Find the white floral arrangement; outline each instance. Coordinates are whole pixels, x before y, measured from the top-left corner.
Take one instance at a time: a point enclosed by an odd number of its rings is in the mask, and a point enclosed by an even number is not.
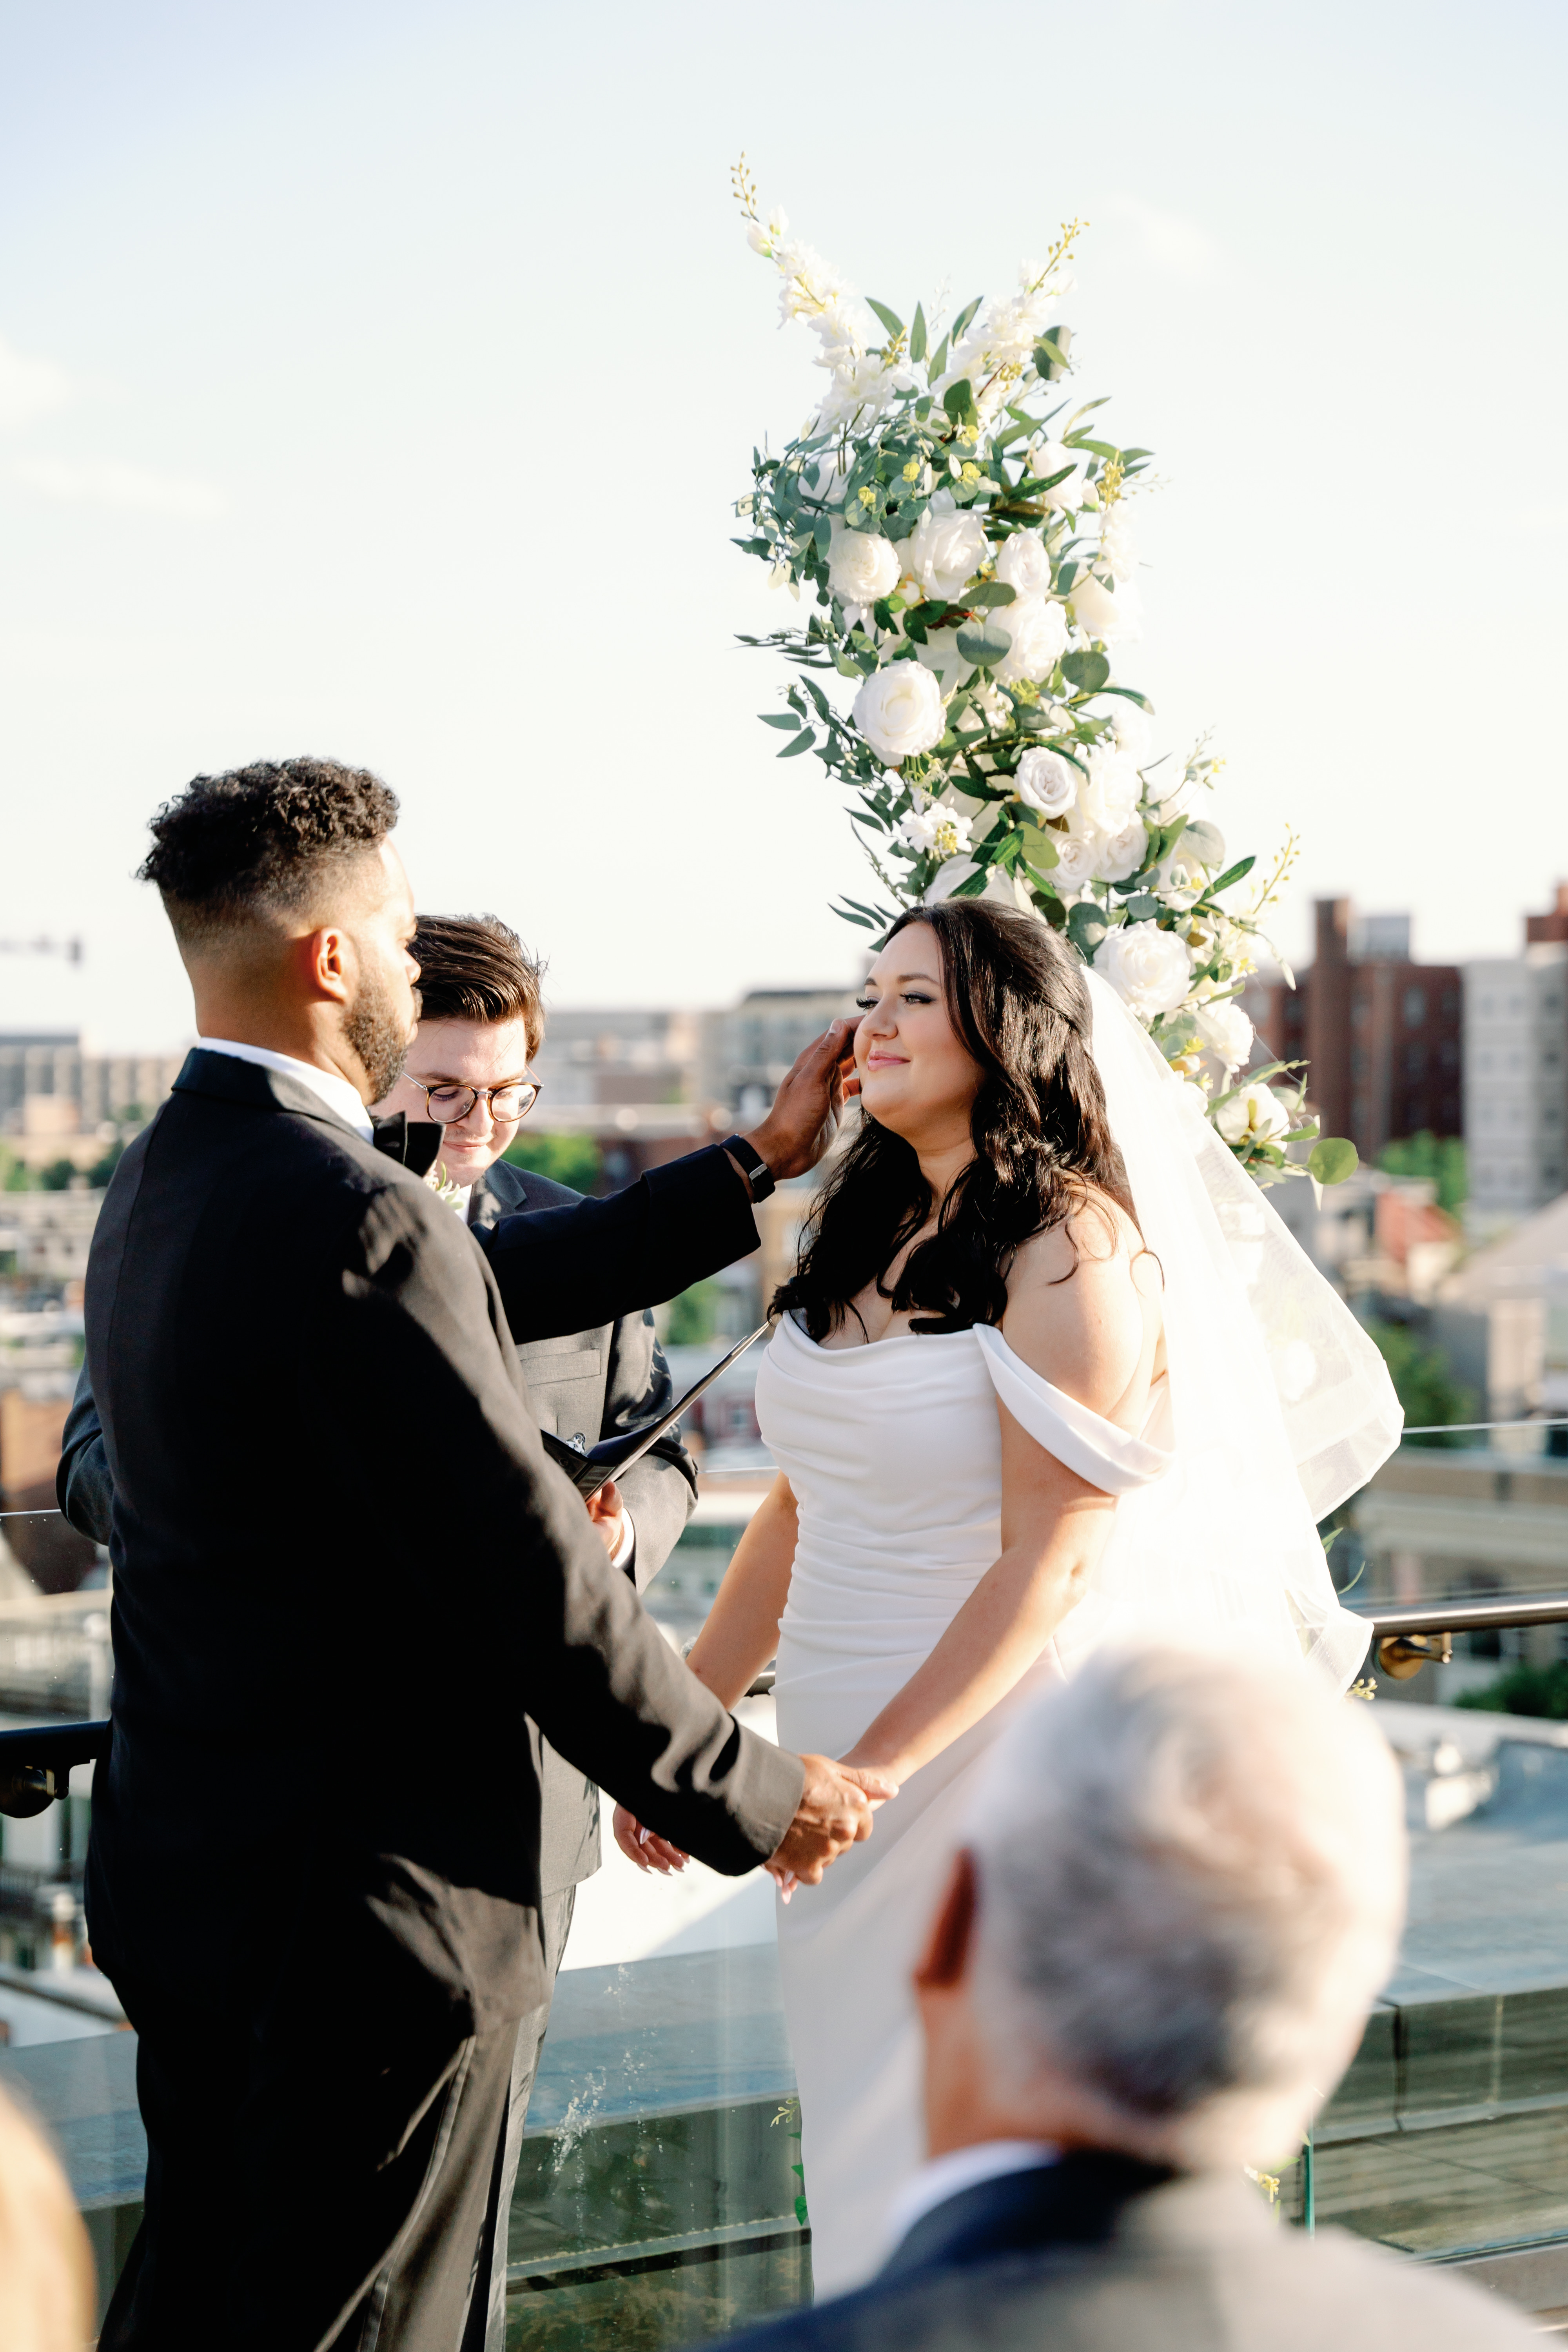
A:
[[[846,899],[837,911],[880,937],[903,906],[988,895],[1051,922],[1129,1004],[1236,1155],[1262,1183],[1305,1171],[1331,1184],[1357,1165],[1352,1144],[1321,1137],[1305,1108],[1301,1066],[1276,1062],[1248,1073],[1253,1028],[1237,999],[1258,966],[1254,948],[1295,853],[1292,840],[1244,909],[1227,902],[1257,861],[1229,861],[1218,827],[1202,812],[1218,766],[1201,742],[1173,778],[1152,754],[1150,703],[1118,674],[1121,649],[1139,636],[1138,554],[1129,509],[1152,453],[1096,436],[1089,423],[1104,398],[1073,407],[1056,390],[1072,372],[1071,329],[1061,320],[1079,223],[1068,224],[1044,260],[1024,263],[1015,293],[972,302],[949,321],[917,304],[909,326],[888,306],[860,297],[774,213],[763,218],[743,158],[733,177],[752,247],[780,272],[782,322],[805,321],[817,336],[827,386],[815,414],[781,456],[753,452],[753,491],[736,504],[750,530],[737,544],[769,565],[773,584],[816,600],[805,624],[741,641],[779,649],[798,673],[763,722],[788,734],[779,759],[813,752],[856,793],[851,816],[891,906]],[[853,699],[831,698],[816,672],[853,683]],[[1311,1142],[1304,1163],[1289,1147]]]

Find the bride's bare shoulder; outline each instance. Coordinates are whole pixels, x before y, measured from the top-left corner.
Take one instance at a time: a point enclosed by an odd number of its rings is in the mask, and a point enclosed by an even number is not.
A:
[[[1142,1235],[1131,1216],[1108,1192],[1086,1185],[1064,1219],[1024,1242],[1015,1254],[1007,1282],[1009,1303],[1041,1286],[1051,1287],[1081,1280],[1086,1290],[1099,1290],[1108,1282],[1120,1286],[1147,1255]],[[1135,1287],[1143,1287],[1134,1272]]]

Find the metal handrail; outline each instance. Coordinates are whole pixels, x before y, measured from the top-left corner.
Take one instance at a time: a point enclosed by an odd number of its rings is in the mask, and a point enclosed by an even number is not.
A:
[[[1554,1592],[1531,1597],[1500,1595],[1470,1599],[1357,1606],[1346,1603],[1351,1612],[1367,1621],[1376,1640],[1396,1635],[1467,1632],[1483,1629],[1568,1622],[1568,1592]]]

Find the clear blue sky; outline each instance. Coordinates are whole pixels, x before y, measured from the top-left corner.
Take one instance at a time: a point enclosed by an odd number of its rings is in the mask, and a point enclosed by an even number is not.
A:
[[[108,1045],[167,1045],[188,1032],[188,1006],[154,900],[130,879],[151,807],[197,771],[308,749],[374,764],[404,796],[403,845],[424,906],[496,908],[550,955],[558,1002],[723,1002],[742,988],[847,975],[856,942],[826,905],[865,873],[818,763],[773,764],[773,669],[731,637],[791,611],[728,541],[752,440],[796,427],[811,401],[810,339],[776,331],[773,275],[743,245],[725,175],[742,145],[769,198],[862,289],[900,306],[948,278],[955,299],[1004,286],[1069,213],[1089,216],[1072,310],[1083,395],[1110,391],[1120,437],[1155,446],[1163,486],[1142,517],[1146,635],[1125,668],[1152,693],[1172,749],[1210,726],[1227,762],[1216,813],[1234,848],[1268,851],[1293,823],[1305,847],[1281,944],[1300,952],[1314,893],[1414,910],[1423,955],[1506,951],[1568,863],[1560,717],[1568,498],[1562,474],[1565,26],[1562,6],[1130,1],[783,11],[714,5],[501,7],[473,0],[26,6],[0,4],[0,934],[81,931],[82,972],[0,956],[0,1024],[82,1020]]]

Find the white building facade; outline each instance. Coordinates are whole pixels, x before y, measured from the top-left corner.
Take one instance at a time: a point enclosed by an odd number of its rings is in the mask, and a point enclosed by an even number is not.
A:
[[[1479,960],[1464,967],[1464,1117],[1469,1196],[1467,1218],[1479,1240],[1533,1213],[1568,1190],[1568,943],[1550,942],[1530,946],[1517,958]]]

